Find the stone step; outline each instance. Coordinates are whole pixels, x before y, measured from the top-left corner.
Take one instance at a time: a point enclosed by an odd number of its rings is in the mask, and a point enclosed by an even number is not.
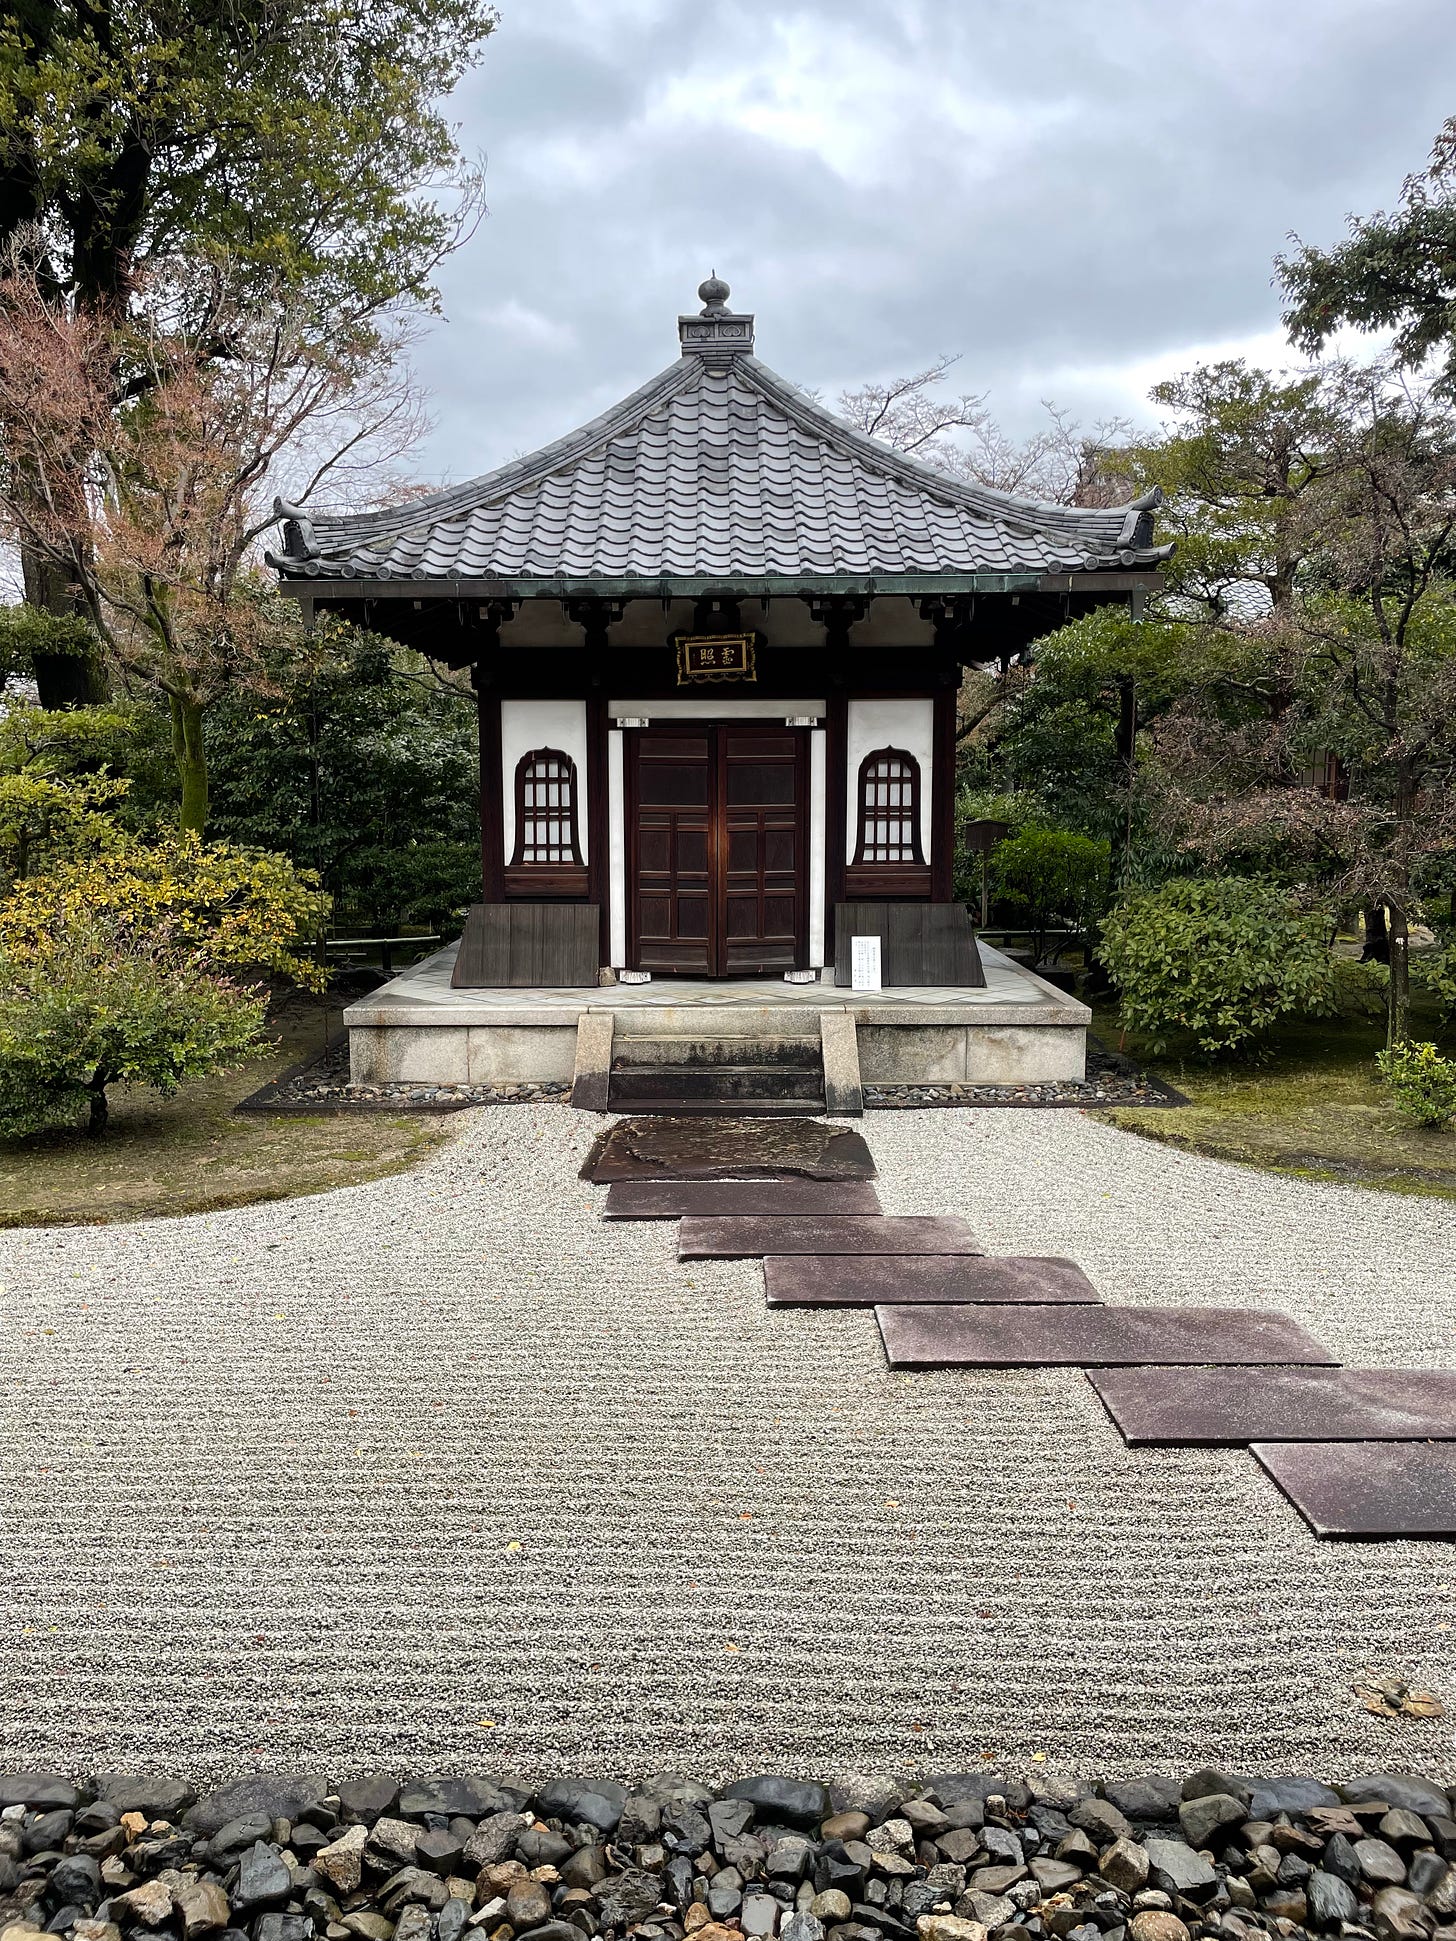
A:
[[[682,1068],[700,1066],[766,1067],[780,1065],[817,1070],[822,1065],[820,1036],[775,1037],[744,1034],[736,1036],[675,1036],[616,1038],[611,1062],[613,1071],[663,1066]]]
[[[679,1259],[734,1258],[793,1254],[826,1255],[907,1254],[973,1254],[981,1251],[965,1221],[953,1216],[815,1218],[814,1217],[685,1217],[680,1228]]]
[[[820,1217],[873,1216],[881,1212],[878,1198],[871,1184],[826,1182],[798,1179],[773,1180],[621,1181],[609,1187],[603,1218],[610,1220],[662,1220],[698,1216],[776,1216],[811,1213]]]
[[[1456,1538],[1456,1442],[1357,1441],[1353,1442],[1272,1442],[1251,1444],[1251,1452],[1319,1538]]]
[[[1055,1257],[990,1257],[970,1255],[896,1255],[853,1257],[812,1255],[768,1258],[764,1263],[767,1305],[772,1308],[798,1306],[848,1306],[980,1303],[1099,1303],[1100,1297],[1084,1273],[1072,1261]]]
[[[892,1367],[1022,1367],[1045,1366],[1101,1367],[1185,1364],[1290,1365],[1294,1364],[1335,1365],[1335,1359],[1289,1316],[1258,1311],[1196,1307],[1020,1306],[999,1307],[880,1306],[876,1311],[888,1361]]]
[[[1240,1446],[1258,1442],[1456,1441],[1456,1371],[1310,1367],[1261,1369],[1149,1367],[1097,1372],[1088,1377],[1128,1445]]]
[[[752,1118],[763,1119],[788,1119],[800,1117],[807,1111],[823,1113],[827,1107],[822,1099],[749,1097],[667,1097],[649,1100],[614,1098],[609,1109],[658,1114],[678,1119]]]
[[[610,1106],[672,1101],[757,1103],[789,1100],[823,1109],[823,1067],[803,1068],[779,1064],[729,1065],[684,1065],[618,1066],[614,1060],[609,1087]]]

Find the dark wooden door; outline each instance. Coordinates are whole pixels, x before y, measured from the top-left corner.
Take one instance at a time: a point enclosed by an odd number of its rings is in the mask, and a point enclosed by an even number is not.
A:
[[[769,723],[671,724],[628,732],[630,958],[633,968],[692,975],[753,975],[798,968],[806,957],[807,858],[806,803],[807,739],[803,731]]]
[[[711,866],[715,824],[716,752],[709,727],[673,726],[628,731],[630,967],[709,976],[715,969],[714,877]]]
[[[801,963],[800,942],[807,899],[807,848],[804,811],[804,731],[754,724],[723,724],[718,727],[719,903],[721,921],[717,974],[752,974],[795,969]]]

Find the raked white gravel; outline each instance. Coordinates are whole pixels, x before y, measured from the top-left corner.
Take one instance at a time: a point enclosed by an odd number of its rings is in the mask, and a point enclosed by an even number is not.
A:
[[[640,1772],[1011,1767],[1091,1773],[1222,1765],[1334,1775],[1393,1766],[1456,1778],[1456,1550],[1438,1544],[1320,1545],[1244,1452],[1127,1451],[1079,1373],[889,1373],[871,1312],[766,1313],[756,1263],[677,1263],[673,1224],[606,1225],[576,1170],[599,1123],[555,1105],[464,1114],[450,1146],[409,1176],[316,1197],[166,1222],[0,1233],[0,1762],[218,1775],[259,1768]],[[1071,1254],[1110,1300],[1283,1307],[1351,1362],[1456,1367],[1456,1209],[1449,1203],[1288,1180],[1180,1154],[1066,1111],[872,1113],[865,1121],[889,1213],[964,1213],[990,1250]],[[1429,1684],[1453,1701],[1453,1718],[1416,1724],[1364,1714],[1349,1687],[1364,1666]]]

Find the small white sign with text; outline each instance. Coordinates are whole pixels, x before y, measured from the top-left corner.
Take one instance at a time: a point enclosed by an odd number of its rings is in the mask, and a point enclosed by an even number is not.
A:
[[[851,940],[851,987],[858,991],[877,991],[881,989],[881,938],[877,936],[854,936]]]

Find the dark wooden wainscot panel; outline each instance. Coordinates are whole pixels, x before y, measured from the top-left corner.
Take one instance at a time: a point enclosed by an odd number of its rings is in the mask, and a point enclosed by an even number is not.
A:
[[[535,987],[578,988],[598,985],[600,914],[596,904],[511,903],[474,904],[468,913],[451,985],[458,988]]]
[[[986,981],[970,918],[963,905],[952,903],[857,902],[835,904],[835,985],[847,987],[851,984],[851,937],[880,936],[883,987],[934,986],[949,988],[983,988]]]

